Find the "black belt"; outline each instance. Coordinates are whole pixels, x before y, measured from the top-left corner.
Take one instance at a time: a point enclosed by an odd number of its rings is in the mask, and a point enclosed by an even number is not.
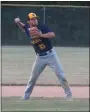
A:
[[[53,49],[50,50],[43,53],[38,54],[37,52],[38,57],[39,56],[44,56],[53,51],[51,50]]]

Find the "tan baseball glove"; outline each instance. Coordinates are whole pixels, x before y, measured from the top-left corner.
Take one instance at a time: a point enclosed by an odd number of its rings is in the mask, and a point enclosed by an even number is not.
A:
[[[29,28],[31,38],[39,38],[41,33],[40,32],[37,27],[31,27],[33,28]]]

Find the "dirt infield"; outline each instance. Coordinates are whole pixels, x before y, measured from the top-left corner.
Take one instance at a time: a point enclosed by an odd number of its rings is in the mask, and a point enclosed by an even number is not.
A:
[[[61,87],[53,86],[43,86],[45,87],[41,86],[35,86],[33,91],[31,95],[31,97],[65,97],[65,95],[63,89]],[[23,96],[25,90],[25,86],[2,86],[2,97],[18,96]],[[71,87],[73,93],[73,97],[76,98],[89,98],[89,87]]]

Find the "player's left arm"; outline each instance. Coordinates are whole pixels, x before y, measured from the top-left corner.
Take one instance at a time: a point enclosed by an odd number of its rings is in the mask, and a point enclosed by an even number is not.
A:
[[[43,25],[42,29],[42,33],[38,31],[35,30],[34,33],[32,30],[30,35],[32,36],[32,38],[41,38],[39,37],[44,38],[54,38],[55,37],[55,33],[46,25]],[[35,37],[33,37],[33,36],[34,36]]]
[[[46,25],[43,26],[44,33],[41,34],[40,37],[45,38],[54,38],[55,37],[55,33]]]
[[[40,37],[45,38],[54,38],[55,37],[55,33],[53,32],[47,32],[49,33],[40,34]]]

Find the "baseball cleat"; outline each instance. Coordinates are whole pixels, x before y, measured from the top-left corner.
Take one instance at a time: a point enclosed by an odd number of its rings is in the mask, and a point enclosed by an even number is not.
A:
[[[29,100],[29,97],[21,97],[20,100]]]
[[[67,101],[73,101],[72,95],[67,95],[66,97]]]

